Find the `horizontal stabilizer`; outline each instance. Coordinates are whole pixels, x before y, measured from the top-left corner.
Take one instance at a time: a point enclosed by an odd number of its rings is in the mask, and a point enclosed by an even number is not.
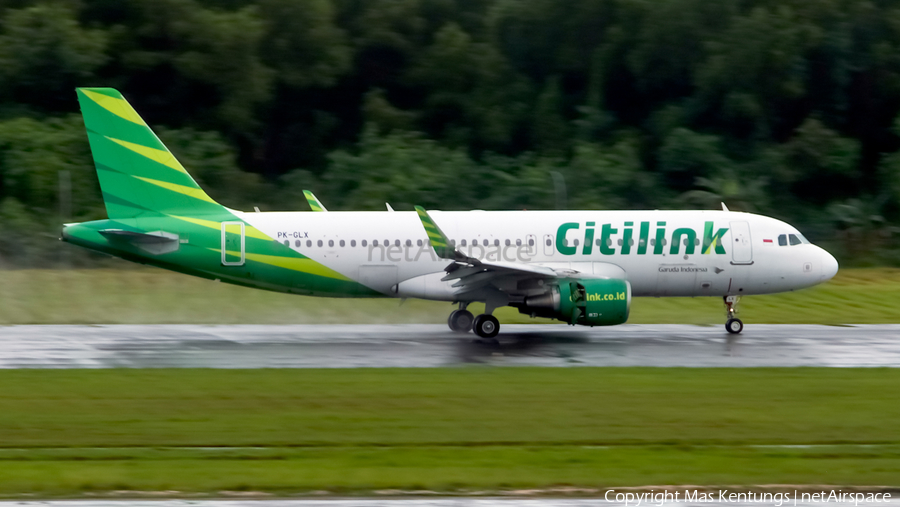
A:
[[[118,229],[108,229],[97,231],[110,241],[129,243],[147,252],[155,255],[159,255],[173,252],[178,250],[180,242],[179,235],[162,231],[157,231],[146,233],[142,233]]]

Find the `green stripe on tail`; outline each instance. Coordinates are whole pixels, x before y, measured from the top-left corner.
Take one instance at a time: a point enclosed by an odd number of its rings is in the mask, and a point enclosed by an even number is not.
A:
[[[117,90],[109,88],[78,88],[77,93],[109,218],[116,219],[151,215],[180,214],[196,215],[220,213],[225,209],[206,194]]]

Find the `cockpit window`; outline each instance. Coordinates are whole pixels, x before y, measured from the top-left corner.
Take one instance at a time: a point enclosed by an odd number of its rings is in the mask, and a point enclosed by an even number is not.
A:
[[[798,232],[797,235],[797,236],[803,244],[810,244],[810,243],[803,235]]]
[[[786,246],[787,244],[787,235],[783,234],[778,236],[778,242],[779,246]]]
[[[789,234],[790,245],[792,246],[801,244],[802,243],[800,239],[794,234]]]

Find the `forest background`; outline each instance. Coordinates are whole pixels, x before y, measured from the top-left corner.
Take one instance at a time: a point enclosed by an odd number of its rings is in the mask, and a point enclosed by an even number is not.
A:
[[[106,217],[74,91],[77,86],[117,87],[214,199],[236,209],[307,210],[301,189],[312,189],[330,210],[383,210],[385,201],[400,211],[417,204],[436,209],[673,208],[718,208],[723,200],[731,209],[757,212],[784,219],[836,254],[843,265],[900,265],[900,2],[835,0],[223,0],[63,0],[47,2],[0,0],[0,267],[32,267],[97,263],[88,255],[58,244],[60,223]],[[565,182],[565,196],[553,180]]]

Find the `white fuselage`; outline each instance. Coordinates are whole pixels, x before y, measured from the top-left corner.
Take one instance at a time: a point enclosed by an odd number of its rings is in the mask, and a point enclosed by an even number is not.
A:
[[[430,215],[461,252],[470,256],[496,262],[525,263],[572,270],[595,277],[627,278],[635,296],[711,296],[768,294],[810,287],[833,277],[838,267],[834,258],[821,248],[808,243],[779,245],[779,236],[802,237],[795,228],[779,220],[754,214],[722,211],[483,211],[449,212],[432,211]],[[451,283],[439,281],[450,261],[436,257],[416,212],[288,212],[236,213],[254,227],[305,256],[387,296],[455,300]]]

